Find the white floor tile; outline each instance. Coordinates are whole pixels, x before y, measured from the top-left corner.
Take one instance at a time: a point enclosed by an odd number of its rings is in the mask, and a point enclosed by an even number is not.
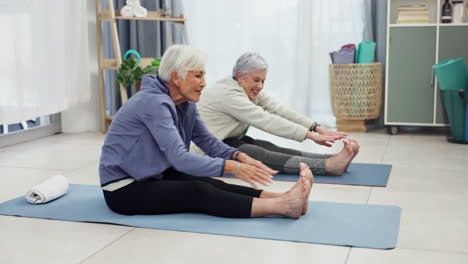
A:
[[[98,145],[102,146],[105,138],[105,134],[98,132],[86,132],[84,133],[61,133],[56,135],[43,138],[37,140],[37,142],[51,144],[49,143],[56,144],[85,144]]]
[[[443,169],[423,166],[411,166],[399,165],[397,164],[392,167],[391,177],[389,179],[387,189],[391,191],[410,192],[420,192],[444,194],[462,194],[468,191],[468,181],[467,172],[463,170],[447,168]]]
[[[189,263],[193,264],[202,263],[222,263],[227,264],[250,263],[254,264],[263,263],[325,263],[330,264],[337,263],[344,263],[349,251],[348,247],[329,246],[303,243],[267,240],[191,233],[157,230],[135,229],[120,239],[85,261],[84,264],[105,263],[112,259],[112,263]]]
[[[63,170],[72,170],[82,168],[90,163],[99,159],[101,151],[101,147],[99,145],[91,144],[56,144],[44,142],[32,142],[18,145],[7,148],[4,152],[0,153],[0,166],[32,168]]]
[[[468,253],[468,211],[466,204],[468,194],[446,194],[406,192],[393,192],[386,190],[376,190],[374,189],[371,194],[369,204],[396,205],[402,207],[402,213],[397,248],[443,251],[451,252]]]
[[[436,252],[416,250],[401,249],[387,250],[377,250],[357,248],[352,248],[346,264],[373,264],[377,263],[382,264],[392,264],[396,263],[401,264],[413,264],[417,263],[432,264],[448,263],[453,264],[468,264],[468,255],[466,254],[441,252]]]
[[[424,167],[447,169],[455,169],[468,171],[468,145],[448,143],[443,136],[422,136],[418,137],[414,136],[396,136],[391,138],[387,151],[382,162],[398,165]]]
[[[46,263],[50,264],[55,263],[59,264],[78,263],[105,247],[118,238],[132,229],[131,227],[99,224],[58,221],[4,216],[0,216],[0,263],[16,264],[33,263]]]

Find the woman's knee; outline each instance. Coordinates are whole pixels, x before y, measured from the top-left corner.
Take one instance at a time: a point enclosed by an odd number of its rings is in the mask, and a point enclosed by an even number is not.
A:
[[[245,153],[250,156],[256,159],[258,159],[269,156],[270,155],[270,151],[266,150],[266,149],[259,146],[254,145],[250,144],[244,144],[239,147],[239,149],[240,151]]]
[[[200,197],[204,195],[209,194],[212,192],[215,187],[209,183],[202,181],[192,181],[188,184],[187,188],[192,194],[193,195]]]

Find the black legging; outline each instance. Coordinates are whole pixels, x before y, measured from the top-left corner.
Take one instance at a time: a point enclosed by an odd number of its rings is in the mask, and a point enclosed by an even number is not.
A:
[[[250,218],[253,199],[253,197],[260,197],[262,190],[258,190],[248,187],[226,183],[222,181],[208,177],[201,177],[188,175],[171,169],[169,169],[163,173],[163,179],[151,179],[141,182],[135,181],[128,185],[113,191],[103,191],[106,202],[110,209],[117,213],[129,215],[144,214],[165,214],[189,212],[194,212],[203,213],[216,216],[236,218]]]

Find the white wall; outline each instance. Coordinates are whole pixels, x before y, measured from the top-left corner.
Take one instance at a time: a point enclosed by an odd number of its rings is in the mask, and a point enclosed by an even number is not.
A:
[[[98,56],[97,51],[96,28],[95,0],[87,0],[88,28],[89,61],[90,87],[85,88],[90,90],[91,95],[89,100],[78,104],[61,113],[62,123],[62,132],[67,133],[74,133],[92,131],[100,131],[100,110],[99,106],[100,98],[98,78]]]

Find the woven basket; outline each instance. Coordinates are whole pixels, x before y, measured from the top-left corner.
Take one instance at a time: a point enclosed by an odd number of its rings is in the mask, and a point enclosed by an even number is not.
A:
[[[352,120],[359,120],[374,119],[378,117],[380,113],[382,90],[382,63],[373,63],[371,64],[332,64],[329,66],[330,82],[330,91],[333,113],[337,119]]]

